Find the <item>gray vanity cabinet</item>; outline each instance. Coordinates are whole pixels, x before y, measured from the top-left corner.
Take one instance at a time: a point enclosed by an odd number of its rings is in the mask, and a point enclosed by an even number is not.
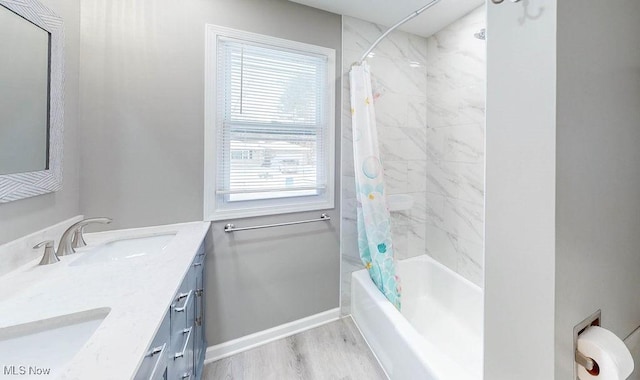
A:
[[[193,367],[194,332],[195,301],[195,278],[191,267],[184,280],[180,290],[174,299],[170,309],[171,317],[171,345],[169,367],[169,379],[187,379],[191,380],[194,378]]]
[[[203,244],[201,245],[178,291],[174,297],[164,322],[153,341],[135,378],[149,380],[163,379],[174,380],[196,380],[201,378],[202,374],[206,344],[204,336],[204,311],[203,307],[204,287],[204,272],[203,272],[205,253]],[[149,370],[155,362],[152,358],[163,354],[163,359],[158,361],[158,366],[165,366],[160,370]],[[164,344],[162,353],[149,354],[159,350],[160,342]]]
[[[195,257],[193,267],[195,274],[196,287],[195,310],[195,316],[194,327],[195,331],[194,340],[194,362],[195,378],[200,379],[202,374],[206,349],[207,345],[205,340],[204,325],[204,266],[205,252],[204,249]]]

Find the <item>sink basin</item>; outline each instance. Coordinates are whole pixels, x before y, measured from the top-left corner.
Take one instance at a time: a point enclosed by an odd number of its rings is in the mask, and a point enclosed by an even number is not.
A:
[[[0,358],[2,358],[4,368],[3,375],[17,375],[20,379],[57,378],[69,362],[84,345],[111,310],[107,308],[101,308],[52,318],[4,328],[0,328]]]
[[[122,239],[109,242],[87,250],[85,254],[70,264],[72,266],[95,264],[134,259],[145,256],[158,254],[163,252],[175,236],[175,232],[157,235]]]

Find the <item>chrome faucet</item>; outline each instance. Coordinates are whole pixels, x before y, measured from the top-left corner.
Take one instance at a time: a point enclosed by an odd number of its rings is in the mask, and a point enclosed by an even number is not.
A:
[[[71,225],[63,234],[60,240],[57,253],[58,256],[63,256],[75,253],[75,249],[86,245],[82,236],[84,228],[87,224],[97,223],[108,224],[112,222],[112,218],[101,217],[96,218],[88,218]]]

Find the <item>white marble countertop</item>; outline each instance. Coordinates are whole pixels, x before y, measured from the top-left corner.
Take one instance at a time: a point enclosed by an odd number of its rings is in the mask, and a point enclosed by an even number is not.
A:
[[[86,234],[86,241],[90,247],[117,239],[163,234],[177,232],[175,236],[163,252],[131,259],[100,264],[69,266],[72,262],[82,257],[85,251],[62,257],[59,263],[43,266],[38,266],[39,258],[0,277],[0,328],[21,324],[94,309],[109,308],[109,313],[83,347],[60,373],[59,379],[124,379],[133,377],[175,294],[209,228],[210,222],[187,223]]]

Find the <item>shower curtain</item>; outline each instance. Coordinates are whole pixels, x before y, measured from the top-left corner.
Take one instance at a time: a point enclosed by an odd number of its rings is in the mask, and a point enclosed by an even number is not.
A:
[[[401,305],[401,286],[395,272],[394,253],[391,235],[390,215],[386,203],[383,173],[378,146],[371,80],[369,66],[364,62],[360,65],[353,65],[350,74],[351,104],[355,177],[357,200],[357,219],[358,241],[360,256],[374,283],[392,304],[400,311]]]

